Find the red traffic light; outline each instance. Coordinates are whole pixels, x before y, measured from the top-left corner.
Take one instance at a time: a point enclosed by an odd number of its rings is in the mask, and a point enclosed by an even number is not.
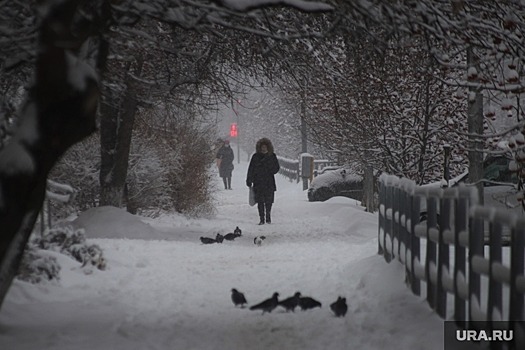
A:
[[[230,137],[237,137],[238,134],[237,125],[236,123],[232,123],[230,127]]]

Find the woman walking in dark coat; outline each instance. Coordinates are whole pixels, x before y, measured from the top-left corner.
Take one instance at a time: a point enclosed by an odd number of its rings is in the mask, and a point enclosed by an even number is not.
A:
[[[260,220],[259,225],[267,223],[271,223],[271,210],[274,199],[274,192],[276,191],[275,174],[279,172],[280,167],[271,142],[268,138],[263,138],[257,141],[256,148],[256,152],[252,157],[248,169],[246,183],[248,187],[252,186],[255,194],[255,201],[258,205],[258,209]]]
[[[216,157],[217,165],[219,169],[219,174],[222,179],[223,177],[223,182],[226,189],[231,189],[231,182],[232,172],[234,168],[233,163],[234,157],[234,153],[230,145],[229,140],[226,140],[221,148],[219,149]]]

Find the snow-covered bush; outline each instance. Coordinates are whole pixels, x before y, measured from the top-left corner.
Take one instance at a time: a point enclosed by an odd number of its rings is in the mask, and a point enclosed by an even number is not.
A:
[[[44,236],[40,238],[35,238],[32,243],[36,247],[40,249],[50,250],[62,253],[71,257],[82,264],[83,267],[87,265],[96,267],[101,270],[106,269],[106,262],[101,249],[97,244],[89,245],[86,241],[84,229],[75,229],[70,226],[60,226],[48,230]]]
[[[324,201],[335,196],[343,196],[359,200],[363,200],[363,180],[362,176],[356,174],[350,169],[341,168],[341,169],[328,171],[314,178],[308,191],[308,197],[309,201]]]
[[[29,242],[24,254],[17,276],[18,279],[32,283],[39,283],[45,281],[60,280],[60,272],[61,268],[56,258],[45,252],[47,250],[60,253],[70,257],[82,264],[82,267],[94,267],[100,270],[105,270],[106,266],[106,261],[103,255],[102,249],[97,245],[91,244],[87,244],[83,229],[75,229],[70,226],[60,226],[47,230],[43,237],[35,238]],[[87,268],[86,273],[93,272]]]
[[[55,257],[44,255],[34,247],[29,246],[24,253],[18,273],[17,278],[21,280],[35,284],[43,281],[44,280],[59,280],[60,266]]]

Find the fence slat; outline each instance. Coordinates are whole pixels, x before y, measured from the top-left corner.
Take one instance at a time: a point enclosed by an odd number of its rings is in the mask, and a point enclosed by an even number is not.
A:
[[[433,279],[431,266],[436,266],[437,262],[436,251],[436,243],[429,239],[430,233],[432,229],[437,229],[437,212],[436,197],[427,197],[427,235],[426,258],[426,263],[427,287],[427,302],[434,311],[436,308],[436,285],[432,281]]]
[[[498,222],[489,223],[489,237],[490,241],[489,250],[489,260],[490,264],[489,279],[489,286],[488,297],[487,314],[488,320],[494,320],[493,315],[496,310],[501,316],[502,312],[502,284],[494,277],[494,264],[497,263],[501,264],[502,258],[502,225]]]
[[[512,321],[525,320],[524,293],[523,288],[518,291],[518,283],[521,281],[525,282],[525,261],[524,251],[525,249],[525,229],[522,225],[521,227],[514,227],[511,232],[511,237],[512,243],[511,248],[511,272],[510,295],[510,312],[509,319]]]
[[[415,228],[419,223],[420,217],[420,197],[413,195],[411,197],[410,224],[411,222],[409,245],[409,249],[411,257],[410,262],[411,266],[410,273],[410,283],[411,289],[414,294],[419,296],[421,293],[421,286],[420,279],[416,277],[415,268],[415,262],[420,260],[420,239],[414,234]]]
[[[454,263],[454,283],[455,287],[454,308],[454,319],[458,321],[463,325],[463,322],[466,321],[466,301],[468,293],[468,287],[465,280],[466,272],[466,245],[462,244],[463,237],[468,237],[467,228],[467,217],[468,213],[467,208],[467,199],[464,197],[459,197],[456,200],[454,221],[455,219],[455,231],[457,232],[455,236]]]
[[[472,325],[474,329],[478,329],[474,321],[478,321],[484,317],[481,317],[480,304],[480,275],[473,268],[474,264],[473,261],[475,257],[484,257],[483,244],[484,246],[484,223],[482,219],[474,217],[470,219],[471,223],[469,227],[469,272],[468,270],[469,285],[468,316],[469,326]]]
[[[450,212],[452,208],[452,198],[442,198],[440,202],[439,232],[438,249],[438,277],[436,289],[436,310],[439,316],[446,319],[447,303],[447,291],[445,290],[443,285],[444,271],[448,274],[450,262],[450,250],[449,245],[444,243],[444,232],[450,229]]]

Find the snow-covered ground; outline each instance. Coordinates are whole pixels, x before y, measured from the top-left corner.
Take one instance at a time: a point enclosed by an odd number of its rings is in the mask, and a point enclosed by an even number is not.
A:
[[[160,349],[331,349],[428,349],[443,349],[443,321],[429,309],[424,300],[413,295],[404,284],[403,266],[396,262],[388,264],[377,253],[377,214],[366,213],[354,200],[337,196],[325,202],[308,202],[301,184],[292,183],[278,175],[272,225],[258,226],[257,208],[248,206],[248,189],[244,186],[247,163],[235,164],[232,191],[221,190],[217,195],[218,215],[212,219],[190,219],[177,215],[141,220],[115,208],[95,208],[81,215],[76,224],[85,226],[89,241],[102,247],[108,264],[107,271],[86,269],[66,256],[50,252],[62,263],[61,282],[36,285],[15,281],[0,312],[0,350]],[[270,297],[275,291],[284,299],[297,291],[321,301],[322,308],[287,313],[280,307],[268,314],[234,306],[229,295],[233,287],[244,293],[249,306]],[[242,237],[222,244],[202,245],[198,237],[231,232],[238,225],[242,230]],[[339,295],[347,298],[348,312],[345,318],[336,318],[328,307]],[[260,247],[253,244],[253,238],[260,235],[268,237]]]

